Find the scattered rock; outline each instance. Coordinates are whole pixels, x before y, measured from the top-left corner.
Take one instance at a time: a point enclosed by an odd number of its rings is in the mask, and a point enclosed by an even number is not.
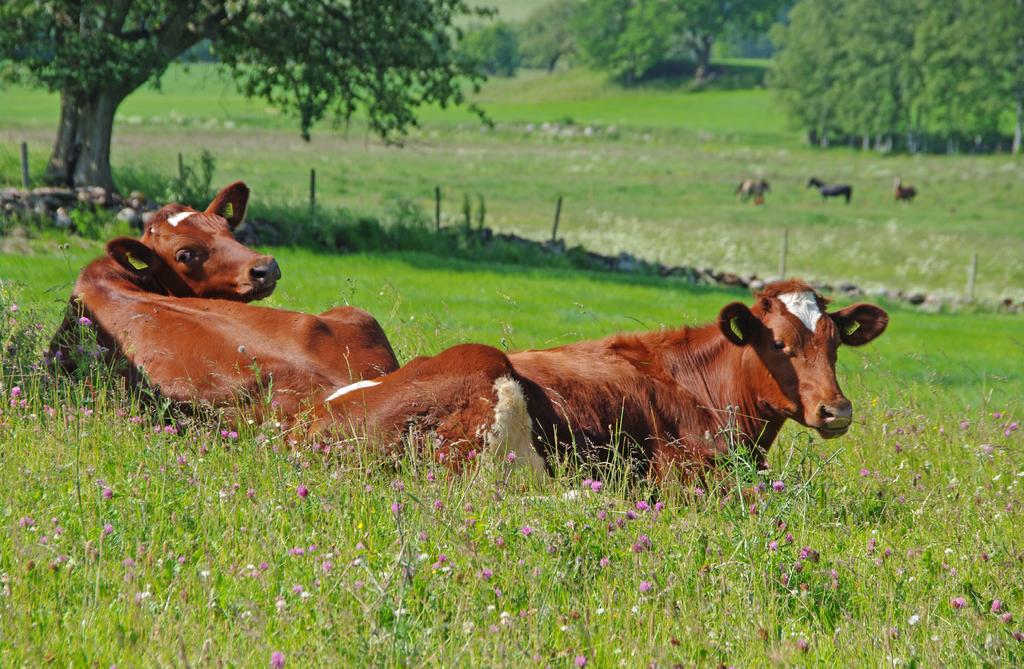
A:
[[[616,258],[614,266],[615,270],[621,272],[635,272],[638,268],[638,264],[636,258],[630,254],[622,251]]]
[[[143,221],[142,217],[136,209],[131,207],[125,207],[120,210],[116,216],[117,219],[125,222],[135,229],[141,230],[143,225]]]
[[[56,227],[63,229],[71,229],[73,222],[65,207],[59,207],[55,213],[54,220]]]

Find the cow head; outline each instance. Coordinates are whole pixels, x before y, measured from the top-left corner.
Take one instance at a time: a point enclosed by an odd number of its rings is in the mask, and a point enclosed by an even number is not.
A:
[[[807,284],[799,281],[785,281],[771,284],[756,296],[756,302],[752,308],[738,302],[727,305],[719,314],[719,325],[726,338],[733,344],[747,349],[744,359],[745,379],[752,384],[760,409],[798,422],[817,431],[826,439],[845,434],[852,422],[853,411],[851,402],[844,396],[836,378],[835,365],[839,345],[860,346],[878,337],[886,328],[889,316],[881,308],[868,304],[858,304],[830,313],[826,311],[827,301]]]
[[[282,273],[273,257],[256,252],[237,241],[231,232],[244,220],[249,194],[247,186],[241,182],[235,182],[222,190],[202,213],[182,204],[169,204],[160,209],[148,224],[141,239],[119,238],[111,241],[107,247],[108,254],[126,269],[163,292],[173,296],[215,298],[247,302],[267,297],[272,293]]]

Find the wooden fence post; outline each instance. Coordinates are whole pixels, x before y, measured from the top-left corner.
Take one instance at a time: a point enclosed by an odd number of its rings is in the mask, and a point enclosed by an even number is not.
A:
[[[21,142],[20,149],[22,184],[25,191],[29,190],[30,186],[28,155],[28,147],[27,142]]]
[[[184,184],[185,178],[185,169],[183,160],[183,156],[180,151],[177,156],[178,162],[178,176],[180,184]]]
[[[966,292],[968,301],[973,301],[974,299],[975,288],[978,264],[978,253],[974,252],[972,259],[968,269]]]
[[[560,194],[557,199],[551,240],[553,244],[557,239],[557,232],[559,224],[563,200],[563,196]]]
[[[435,187],[435,227],[436,231],[439,231],[441,226],[441,188],[439,185]]]
[[[309,193],[309,204],[311,217],[315,215],[316,201],[316,175],[315,168],[310,168]]]
[[[788,249],[788,230],[784,229],[779,263],[779,278],[784,279],[786,275],[786,269]]]

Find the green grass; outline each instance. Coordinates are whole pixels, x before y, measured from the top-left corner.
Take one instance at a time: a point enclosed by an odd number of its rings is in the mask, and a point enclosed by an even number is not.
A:
[[[280,248],[272,250],[284,269],[284,280],[267,305],[317,313],[344,301],[370,309],[389,333],[403,333],[397,340],[399,356],[403,360],[464,341],[477,341],[508,349],[547,347],[583,338],[594,338],[625,330],[648,329],[711,321],[726,302],[747,297],[745,292],[706,289],[654,278],[632,278],[566,270],[531,269],[508,265],[485,266],[414,254],[333,256]],[[1024,368],[1009,363],[1023,354],[1018,316],[988,313],[958,314],[929,314],[890,304],[895,313],[886,336],[863,355],[851,349],[840,362],[849,372],[885,359],[888,373],[868,383],[871,395],[896,397],[904,382],[919,384],[922,393],[931,388],[944,406],[979,406],[991,400],[1001,404],[1016,399],[1024,385]],[[45,308],[51,329],[81,267],[102,251],[99,244],[81,241],[77,247],[59,250],[44,240],[31,240],[19,255],[3,255],[4,279],[21,285],[24,305]],[[900,376],[895,385],[890,373]]]
[[[271,425],[244,425],[237,440],[222,437],[215,421],[188,422],[171,435],[101,373],[86,382],[48,381],[31,370],[81,267],[102,250],[97,242],[35,234],[0,237],[0,490],[0,666],[266,666],[279,650],[289,666],[570,666],[582,655],[588,667],[693,665],[1014,666],[1024,664],[1021,642],[1024,448],[1019,422],[1024,373],[1020,318],[991,311],[929,314],[890,303],[891,327],[875,344],[840,351],[839,378],[859,417],[850,435],[828,443],[791,424],[773,447],[766,483],[782,480],[786,490],[762,494],[751,508],[725,495],[757,477],[739,464],[726,470],[721,491],[669,486],[653,496],[610,480],[603,491],[568,502],[559,495],[581,482],[569,471],[540,496],[497,481],[493,471],[452,478],[420,457],[385,463],[369,449],[326,455],[292,445]],[[121,185],[159,192],[182,150],[190,161],[205,147],[218,157],[217,184],[242,177],[254,188],[253,212],[285,214],[305,198],[309,167],[317,167],[320,203],[380,215],[390,193],[430,208],[434,185],[444,186],[446,224],[455,224],[463,194],[486,196],[489,226],[547,237],[554,199],[565,195],[561,236],[604,252],[630,251],[655,260],[771,274],[782,228],[790,230],[789,272],[826,279],[958,293],[971,252],[980,252],[979,295],[1024,298],[1024,231],[1018,223],[1024,167],[1007,156],[895,157],[802,148],[768,90],[711,90],[694,94],[665,83],[625,89],[585,69],[490,82],[476,98],[499,125],[487,131],[466,111],[423,110],[424,125],[399,149],[368,139],[357,122],[347,135],[322,123],[311,145],[300,142],[293,121],[259,102],[243,100],[214,68],[172,69],[161,91],[139,90],[120,109],[112,157]],[[745,294],[650,278],[471,263],[415,254],[334,256],[275,247],[285,277],[268,305],[316,312],[347,301],[377,314],[403,361],[467,340],[518,349],[712,319],[723,305]],[[30,141],[33,175],[40,177],[57,114],[55,96],[10,87],[0,93],[0,185],[18,181],[17,142]],[[855,184],[854,204],[823,203],[803,185],[810,175]],[[765,208],[738,204],[731,193],[739,179],[764,175],[774,188]],[[919,187],[922,196],[911,207],[892,204],[887,193],[896,174]],[[540,2],[501,2],[502,16],[519,20]],[[667,504],[660,513],[634,512],[639,497]],[[996,598],[1012,620],[990,612]]]
[[[458,219],[463,195],[486,197],[490,226],[539,238],[549,237],[554,201],[560,193],[565,197],[560,236],[606,254],[626,251],[670,264],[687,264],[771,276],[777,269],[782,229],[790,230],[789,272],[809,278],[954,295],[962,294],[971,253],[981,256],[977,293],[983,299],[1024,299],[1024,228],[1017,223],[1024,164],[1007,156],[884,156],[841,149],[822,151],[802,147],[786,125],[770,91],[752,89],[693,92],[662,86],[625,89],[587,70],[571,70],[550,76],[533,73],[489,83],[477,98],[499,125],[487,131],[464,110],[423,110],[424,125],[397,148],[366,137],[358,123],[346,133],[321,124],[311,144],[300,141],[292,120],[258,102],[241,99],[215,67],[199,66],[187,72],[173,67],[160,91],[146,88],[129,97],[118,114],[112,160],[127,189],[133,185],[132,171],[170,178],[180,150],[192,161],[206,147],[218,157],[217,183],[243,178],[252,186],[258,203],[296,203],[306,199],[309,168],[317,168],[320,202],[377,215],[388,193],[412,199],[431,212],[434,185],[442,186],[446,221]],[[14,88],[5,90],[0,116],[0,183],[18,182],[17,142],[29,140],[33,173],[41,175],[58,111],[55,96]],[[773,185],[765,208],[738,203],[732,193],[739,180],[762,175]],[[805,183],[809,176],[854,184],[854,203],[823,202]],[[908,207],[892,202],[889,188],[895,175],[916,186],[922,194]],[[557,131],[543,123],[562,123]]]
[[[0,485],[6,492],[0,506],[0,665],[267,665],[278,650],[290,666],[570,666],[583,655],[588,667],[781,664],[863,666],[1018,665],[1024,649],[1014,638],[1022,614],[1022,431],[1003,433],[1019,415],[1024,376],[1018,318],[995,314],[925,314],[889,304],[891,329],[870,347],[840,351],[840,380],[855,406],[859,422],[845,438],[826,442],[791,425],[772,449],[768,482],[784,481],[785,491],[763,493],[754,508],[723,498],[733,480],[750,480],[741,467],[729,470],[724,489],[697,494],[671,485],[657,495],[665,510],[628,516],[644,493],[614,484],[571,503],[558,495],[581,484],[570,472],[540,498],[496,481],[493,471],[453,478],[417,457],[390,464],[366,451],[325,455],[291,447],[273,426],[246,425],[237,441],[220,437],[218,425],[200,421],[178,436],[156,431],[135,404],[105,382],[47,384],[36,375],[0,378]],[[444,261],[428,255],[327,256],[305,251],[273,249],[285,276],[268,304],[317,312],[347,300],[377,313],[404,360],[467,339],[516,348],[541,346],[618,331],[707,320],[740,294],[655,280]],[[0,342],[38,320],[50,332],[78,270],[101,247],[81,240],[60,251],[44,238],[20,242],[19,253],[1,255]],[[3,368],[34,359],[34,351],[18,349]],[[1015,619],[1008,624],[989,611],[995,598]],[[15,382],[22,388],[14,406],[7,405]],[[633,549],[647,535],[652,550]]]

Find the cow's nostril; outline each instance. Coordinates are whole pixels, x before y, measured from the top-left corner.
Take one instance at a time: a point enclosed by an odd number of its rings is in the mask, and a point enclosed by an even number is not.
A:
[[[823,403],[819,405],[818,412],[818,417],[825,422],[831,424],[848,424],[852,418],[852,404],[848,401],[843,400],[832,405]]]
[[[273,259],[268,263],[250,268],[250,275],[253,280],[263,283],[269,283],[276,282],[281,276],[281,272],[276,260]]]

